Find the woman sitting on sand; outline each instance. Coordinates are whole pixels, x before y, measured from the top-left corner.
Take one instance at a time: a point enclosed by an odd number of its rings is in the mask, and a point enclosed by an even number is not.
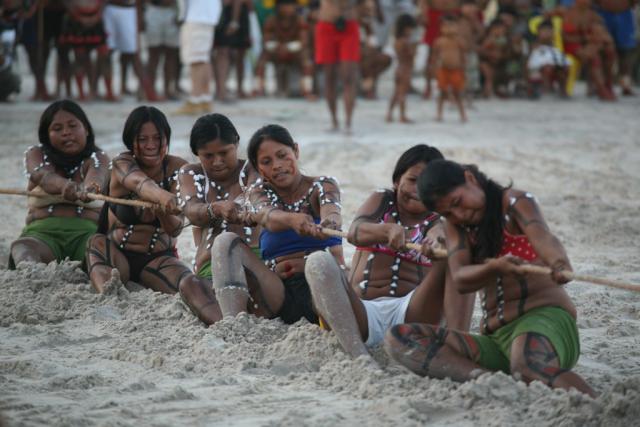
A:
[[[344,265],[341,239],[323,234],[322,227],[340,229],[341,221],[340,192],[336,181],[328,177],[313,177],[302,175],[298,166],[298,147],[287,130],[279,125],[267,125],[257,131],[251,139],[248,149],[249,160],[262,178],[248,190],[247,197],[252,219],[262,227],[260,239],[261,259],[251,250],[242,237],[230,232],[220,234],[215,240],[212,251],[213,285],[224,317],[233,316],[242,311],[249,311],[261,317],[272,318],[278,317],[289,325],[304,317],[312,323],[318,323],[318,318],[312,304],[310,291],[304,274],[306,256],[315,251],[328,249],[340,265]]]
[[[444,158],[437,149],[426,145],[416,145],[401,155],[396,164],[392,177],[393,189],[374,191],[359,209],[349,231],[349,241],[356,246],[349,279],[338,269],[336,263],[325,253],[315,253],[308,259],[306,272],[316,306],[322,317],[334,331],[346,351],[355,357],[367,353],[363,340],[368,347],[381,343],[388,327],[407,321],[438,324],[442,316],[444,301],[448,326],[465,331],[469,329],[474,299],[473,295],[462,296],[449,285],[445,287],[446,261],[434,262],[416,250],[407,250],[405,244],[436,241],[443,233],[439,215],[427,210],[418,198],[416,181],[419,175],[434,160]]]
[[[53,196],[45,198],[30,198],[26,224],[19,238],[11,244],[10,269],[22,261],[45,262],[60,261],[68,257],[73,260],[84,261],[86,242],[95,232],[102,202],[92,202],[86,195],[90,192],[99,192],[107,185],[109,158],[95,145],[93,129],[86,115],[79,105],[72,101],[62,100],[50,104],[40,118],[38,133],[40,145],[30,147],[25,154],[25,173],[28,178],[28,190],[45,192]]]
[[[257,174],[247,161],[238,159],[237,151],[240,137],[232,122],[223,114],[209,114],[199,118],[193,126],[190,137],[191,152],[198,157],[199,162],[186,165],[181,168],[178,177],[178,195],[185,215],[192,225],[196,248],[195,271],[198,276],[209,281],[208,286],[198,287],[201,282],[188,281],[179,289],[183,299],[196,315],[208,325],[219,318],[219,312],[210,282],[212,278],[211,259],[211,248],[216,237],[221,233],[229,231],[241,236],[254,253],[259,256],[258,239],[258,228],[244,226],[241,209],[244,204],[243,193],[247,186],[255,182]]]
[[[176,239],[184,226],[176,195],[177,172],[187,161],[168,154],[171,130],[164,114],[154,107],[141,106],[131,112],[124,126],[123,141],[128,150],[113,159],[109,195],[116,198],[141,199],[158,205],[154,210],[110,203],[106,206],[102,216],[99,233],[91,238],[87,250],[90,280],[98,292],[104,292],[106,282],[112,278],[112,269],[117,269],[124,284],[130,280],[156,291],[174,294],[184,281],[199,280],[184,263],[178,260],[175,247]]]
[[[501,186],[489,179],[474,166],[439,160],[431,163],[419,179],[418,185],[420,197],[427,207],[437,212],[446,219],[445,230],[449,255],[448,261],[454,281],[462,294],[482,290],[482,336],[425,324],[402,324],[390,329],[385,338],[386,349],[389,355],[418,374],[441,378],[449,377],[457,381],[466,381],[488,371],[502,371],[516,375],[528,382],[539,380],[555,388],[575,388],[594,397],[594,392],[581,377],[569,370],[577,363],[580,351],[575,308],[565,290],[560,286],[569,280],[563,273],[572,269],[563,246],[550,231],[533,196],[529,193]],[[524,274],[519,266],[523,261],[551,267],[551,276]]]

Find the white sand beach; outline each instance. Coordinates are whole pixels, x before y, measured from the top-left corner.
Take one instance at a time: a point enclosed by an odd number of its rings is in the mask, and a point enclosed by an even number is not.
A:
[[[333,335],[303,321],[292,326],[243,314],[205,329],[178,297],[116,288],[108,295],[95,294],[86,275],[73,264],[23,265],[16,271],[5,270],[9,248],[24,224],[26,199],[0,195],[0,416],[8,426],[167,426],[222,425],[297,426],[371,425],[390,426],[441,425],[632,426],[640,420],[640,294],[578,282],[566,285],[578,309],[582,353],[576,369],[601,395],[593,400],[578,393],[552,390],[541,383],[526,385],[502,374],[486,375],[465,384],[421,378],[390,362],[381,349],[372,350],[381,368],[374,370],[361,361],[347,358]],[[535,194],[552,229],[564,243],[576,272],[640,284],[640,95],[607,104],[585,97],[582,85],[572,100],[477,100],[466,125],[459,125],[457,111],[446,109],[444,123],[435,123],[435,102],[411,97],[408,114],[417,122],[413,125],[387,124],[384,119],[390,88],[388,79],[382,84],[380,101],[358,101],[353,136],[324,132],[330,120],[324,103],[269,98],[215,106],[217,112],[227,114],[238,127],[244,148],[253,131],[271,121],[287,126],[301,147],[301,162],[306,174],[336,175],[343,188],[344,223],[350,223],[359,204],[376,188],[389,186],[394,163],[403,150],[416,143],[433,144],[454,160],[478,164],[489,176]],[[25,188],[22,163],[24,149],[37,142],[37,121],[46,104],[27,102],[25,93],[17,103],[0,105],[0,187]],[[120,135],[126,115],[137,103],[132,98],[119,104],[96,103],[83,105],[94,127],[98,144],[112,156],[123,150]],[[173,131],[171,152],[193,161],[187,138],[194,118],[171,116],[178,103],[157,104],[168,115]],[[194,253],[190,232],[186,229],[179,241],[180,256],[189,263]],[[480,315],[476,308],[474,329]],[[348,258],[354,249],[346,247]]]

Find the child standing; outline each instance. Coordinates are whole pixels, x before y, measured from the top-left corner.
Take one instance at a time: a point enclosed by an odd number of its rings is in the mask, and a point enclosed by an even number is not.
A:
[[[466,122],[467,118],[462,100],[465,84],[465,57],[467,49],[462,39],[459,35],[457,21],[455,17],[449,16],[445,16],[441,23],[441,34],[436,40],[433,47],[433,61],[436,71],[436,75],[440,92],[438,99],[436,121],[442,121],[443,106],[445,99],[450,92],[455,103],[459,110],[461,121]]]
[[[404,14],[399,16],[396,21],[394,46],[398,62],[395,75],[395,83],[394,92],[391,99],[386,120],[389,122],[393,122],[393,110],[397,104],[400,111],[400,122],[405,123],[413,123],[406,115],[406,96],[410,88],[416,50],[417,44],[413,35],[417,26],[417,21],[410,15]]]

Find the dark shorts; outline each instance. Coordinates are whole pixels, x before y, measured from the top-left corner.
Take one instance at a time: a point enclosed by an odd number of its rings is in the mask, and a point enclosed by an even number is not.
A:
[[[277,314],[280,319],[287,324],[292,324],[304,317],[311,323],[317,324],[319,323],[317,314],[313,311],[312,298],[308,283],[303,273],[298,273],[287,279],[283,280],[285,288],[285,296],[283,304],[280,310]]]
[[[629,50],[634,49],[636,45],[634,16],[631,9],[618,13],[609,12],[598,10],[598,12],[605,22],[606,27],[613,38],[617,49],[622,50]]]
[[[59,42],[61,45],[68,46],[72,48],[82,48],[91,49],[102,46],[106,46],[106,34],[103,25],[101,21],[90,27],[86,27],[79,22],[68,17],[66,18],[63,26],[62,33],[59,38]]]
[[[251,47],[251,43],[249,17],[249,10],[243,3],[238,21],[238,29],[231,34],[226,34],[228,28],[232,20],[232,9],[231,5],[225,6],[224,8],[219,22],[215,29],[214,43],[214,47],[227,47],[239,49],[245,49]]]
[[[130,280],[140,284],[140,276],[145,267],[152,261],[162,256],[166,256],[175,258],[176,254],[173,249],[169,249],[162,251],[149,254],[136,252],[120,249],[118,250],[125,256],[129,264]],[[189,270],[185,265],[185,271],[190,272]]]

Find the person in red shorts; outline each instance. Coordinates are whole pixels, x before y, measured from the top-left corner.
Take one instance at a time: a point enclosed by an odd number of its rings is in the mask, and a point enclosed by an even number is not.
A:
[[[337,0],[320,0],[319,18],[315,28],[315,62],[323,66],[325,75],[325,93],[332,119],[332,130],[338,130],[340,126],[337,116],[337,89],[338,77],[342,82],[345,109],[345,129],[347,133],[351,133],[352,115],[354,110],[357,85],[358,67],[360,59],[360,48],[359,27],[356,15],[355,2],[346,4]]]

